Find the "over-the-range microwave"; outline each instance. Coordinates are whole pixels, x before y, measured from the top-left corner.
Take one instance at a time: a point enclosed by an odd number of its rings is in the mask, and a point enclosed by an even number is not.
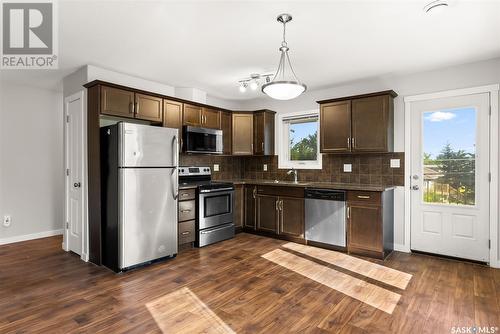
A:
[[[222,130],[205,128],[189,126],[183,126],[183,151],[187,153],[202,153],[219,154],[223,154],[223,134]]]

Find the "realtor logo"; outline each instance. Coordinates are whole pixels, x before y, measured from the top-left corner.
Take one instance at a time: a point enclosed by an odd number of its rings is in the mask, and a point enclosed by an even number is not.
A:
[[[57,68],[57,58],[56,54],[57,46],[56,40],[55,17],[54,3],[50,1],[32,2],[28,3],[20,2],[4,2],[2,4],[2,54],[1,69],[53,69]]]

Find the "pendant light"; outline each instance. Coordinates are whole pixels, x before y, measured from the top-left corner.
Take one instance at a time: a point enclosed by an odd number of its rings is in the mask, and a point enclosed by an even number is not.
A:
[[[289,14],[282,14],[277,17],[277,21],[283,24],[283,40],[279,49],[281,53],[280,61],[276,72],[271,82],[267,83],[262,86],[262,91],[273,99],[282,100],[289,100],[297,97],[307,89],[306,85],[300,82],[293,69],[288,54],[289,49],[285,38],[286,28],[286,24],[292,20],[292,16]]]

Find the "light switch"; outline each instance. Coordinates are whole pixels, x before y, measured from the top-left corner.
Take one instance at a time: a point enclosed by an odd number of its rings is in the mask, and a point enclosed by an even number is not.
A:
[[[219,164],[214,164],[213,166],[213,170],[216,172],[220,171],[219,170]]]
[[[343,171],[346,172],[352,172],[352,164],[344,164],[343,167]]]
[[[400,159],[390,159],[390,167],[393,168],[400,168]]]
[[[263,164],[263,171],[267,171],[268,169],[268,165],[267,164]]]

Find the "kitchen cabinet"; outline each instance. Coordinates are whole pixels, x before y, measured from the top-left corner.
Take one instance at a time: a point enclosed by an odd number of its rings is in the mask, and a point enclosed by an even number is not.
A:
[[[252,155],[253,153],[253,113],[233,113],[232,118],[232,155]]]
[[[393,212],[393,189],[381,192],[348,191],[347,196],[348,252],[354,254],[374,257],[383,259],[393,251],[393,227],[394,223]]]
[[[196,189],[179,189],[178,202],[178,245],[187,245],[194,242],[196,238],[195,230],[196,208]]]
[[[182,121],[183,103],[174,101],[163,99],[163,127],[175,128],[182,129]]]
[[[320,105],[320,151],[323,153],[342,153],[351,152],[355,153],[372,152],[392,152],[394,147],[393,142],[394,131],[393,126],[393,116],[394,112],[393,103],[393,99],[398,95],[393,91],[379,92],[328,100],[318,101]]]
[[[321,105],[320,110],[320,151],[323,153],[341,153],[350,151],[351,125],[351,101],[339,101]]]
[[[162,98],[157,97],[145,94],[135,93],[135,118],[152,121],[153,122],[162,122],[163,114],[163,102]]]
[[[284,197],[279,198],[280,201],[279,206],[281,213],[279,221],[279,234],[294,237],[300,238],[304,238],[305,218],[304,199],[300,198]]]
[[[241,185],[236,184],[234,187],[235,187],[234,199],[234,207],[233,222],[237,230],[241,230],[245,217],[245,213],[244,209],[245,203],[245,189],[244,185],[239,184]]]
[[[275,112],[268,110],[260,110],[254,112],[254,148],[253,155],[274,155],[275,147],[274,149],[275,126]]]
[[[279,206],[279,201],[278,197],[274,196],[264,195],[256,195],[256,216],[257,224],[256,229],[259,231],[269,232],[274,234],[278,233]]]
[[[202,109],[201,118],[201,126],[205,128],[220,129],[221,127],[221,113],[219,110],[208,108],[203,107]]]
[[[101,94],[101,108],[100,113],[102,114],[123,117],[134,118],[134,105],[135,101],[134,92],[128,90],[105,86],[101,86],[100,92]]]
[[[184,104],[183,117],[183,125],[194,126],[198,127],[201,126],[202,107],[189,104]]]
[[[244,225],[245,229],[255,230],[256,226],[256,211],[255,213],[256,205],[256,200],[257,186],[251,185],[246,185],[244,194],[245,198],[245,205],[244,212],[245,210]]]
[[[221,129],[223,132],[223,154],[227,155],[231,155],[232,145],[232,114],[228,112],[221,112]]]

